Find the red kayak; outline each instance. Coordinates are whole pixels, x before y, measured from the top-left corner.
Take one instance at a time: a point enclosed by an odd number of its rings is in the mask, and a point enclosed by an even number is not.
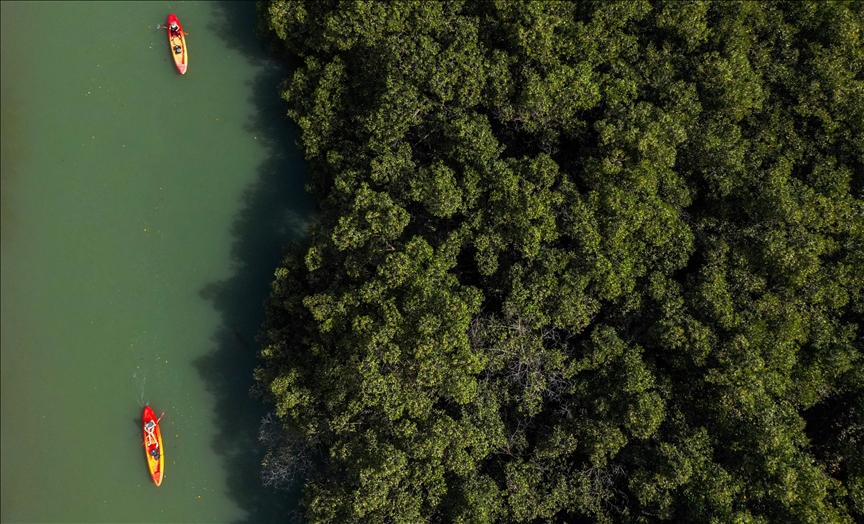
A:
[[[181,74],[185,74],[188,66],[188,53],[185,40],[185,34],[180,23],[178,18],[173,14],[168,15],[167,33],[168,32],[169,45],[176,67]]]
[[[143,411],[142,420],[145,452],[151,477],[156,486],[160,486],[164,475],[164,452],[162,444],[161,430],[159,424],[159,420],[150,406],[146,406]]]

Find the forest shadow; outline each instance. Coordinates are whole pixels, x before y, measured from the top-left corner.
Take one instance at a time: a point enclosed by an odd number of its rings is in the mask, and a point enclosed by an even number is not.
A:
[[[257,20],[254,2],[228,2],[214,3],[214,22],[210,29],[224,39],[228,47],[239,52],[261,70],[249,84],[254,111],[246,125],[247,129],[267,151],[267,158],[258,166],[255,181],[243,191],[241,207],[232,224],[232,276],[224,280],[209,283],[201,291],[201,296],[211,302],[221,317],[221,324],[212,337],[213,346],[210,352],[196,360],[194,364],[216,401],[213,416],[219,429],[212,442],[213,448],[223,459],[227,473],[228,497],[247,513],[240,522],[273,522],[289,520],[298,508],[299,489],[277,492],[262,485],[260,464],[266,450],[258,441],[259,425],[268,408],[260,401],[250,397],[249,391],[254,384],[252,373],[257,364],[255,337],[264,319],[263,303],[269,293],[273,273],[281,258],[283,245],[305,234],[307,221],[314,215],[314,203],[304,189],[308,174],[301,152],[294,144],[299,132],[291,122],[281,117],[285,113],[276,87],[288,74],[285,68],[271,59],[266,46],[253,33]]]

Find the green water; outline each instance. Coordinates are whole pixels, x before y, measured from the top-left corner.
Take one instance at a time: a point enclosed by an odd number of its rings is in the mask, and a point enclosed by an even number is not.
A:
[[[283,243],[302,234],[314,206],[302,189],[307,174],[290,125],[280,118],[276,85],[287,73],[270,59],[252,34],[255,7],[249,3],[169,2],[2,2],[2,172],[2,397],[2,504],[2,522],[269,522],[295,508],[294,495],[275,494],[260,485],[258,468],[263,452],[257,444],[258,423],[265,407],[247,395],[255,362],[255,335],[263,316],[261,305]],[[150,482],[141,443],[140,415],[147,403],[161,414],[166,461],[165,480],[159,489]],[[173,66],[164,31],[155,29],[173,11],[188,32],[189,72],[181,77]]]

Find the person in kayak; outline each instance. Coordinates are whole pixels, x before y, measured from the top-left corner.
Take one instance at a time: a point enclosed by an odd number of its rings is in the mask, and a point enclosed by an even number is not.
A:
[[[174,36],[179,36],[179,27],[176,23],[172,21],[170,25],[170,27],[171,31]]]
[[[158,442],[155,436],[154,432],[156,425],[152,420],[145,423],[144,428],[147,433],[147,444],[154,443],[158,446]]]

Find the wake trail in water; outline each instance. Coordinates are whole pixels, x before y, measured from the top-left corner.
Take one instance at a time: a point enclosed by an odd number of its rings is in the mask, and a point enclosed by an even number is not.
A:
[[[145,405],[145,396],[146,374],[139,369],[133,373],[133,379],[135,380],[136,386],[137,395],[136,399],[138,402],[139,406],[143,408]]]
[[[133,381],[135,385],[134,395],[137,402],[141,408],[147,405],[147,395],[146,384],[148,376],[151,376],[153,371],[148,363],[147,357],[152,355],[160,334],[159,331],[155,333],[150,343],[138,344],[139,340],[145,337],[149,338],[148,331],[145,330],[133,338],[132,343],[129,344],[129,349],[135,369],[132,374]],[[161,370],[156,369],[156,380],[158,381],[162,374]],[[156,354],[156,361],[160,357]]]

